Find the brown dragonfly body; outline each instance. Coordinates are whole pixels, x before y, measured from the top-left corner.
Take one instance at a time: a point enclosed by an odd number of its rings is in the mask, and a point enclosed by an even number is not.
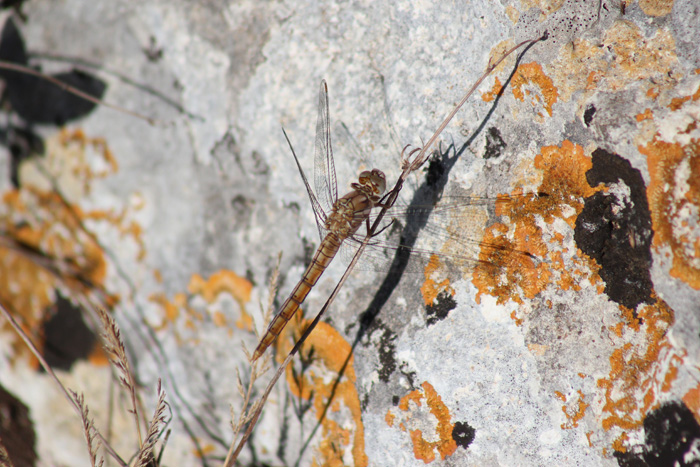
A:
[[[305,273],[270,324],[266,332],[260,341],[252,357],[253,362],[260,357],[276,338],[301,305],[312,288],[317,282],[340,248],[343,241],[354,234],[362,224],[367,221],[372,209],[378,205],[379,201],[385,190],[385,176],[380,170],[374,169],[370,171],[363,171],[359,177],[359,183],[352,183],[352,190],[334,203],[331,212],[326,219],[323,227],[328,232],[316,251],[312,260]]]

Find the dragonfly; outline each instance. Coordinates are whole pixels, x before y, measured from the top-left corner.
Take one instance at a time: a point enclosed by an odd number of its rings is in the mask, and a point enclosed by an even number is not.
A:
[[[303,303],[305,299],[342,247],[343,257],[352,258],[356,249],[346,243],[360,244],[362,239],[355,235],[364,223],[369,233],[372,220],[372,209],[387,206],[386,179],[383,171],[376,169],[361,171],[357,182],[351,183],[351,191],[338,199],[337,183],[331,141],[328,90],[325,80],[320,85],[314,156],[314,194],[285,131],[286,136],[312,206],[320,236],[322,240],[306,270],[269,325],[253,354],[251,361],[257,360],[276,339]],[[457,265],[483,263],[473,255],[467,256],[439,253],[427,249],[407,248],[396,239],[371,245],[365,251],[367,269],[381,269],[390,262],[387,252],[403,248],[410,249],[411,261],[407,268],[408,272],[422,271],[427,263],[435,258]],[[392,215],[406,218],[426,209],[442,219],[437,228],[425,227],[433,236],[449,238],[445,230],[450,214],[461,206],[494,204],[493,198],[454,198],[435,207],[413,207],[409,209],[392,208]],[[378,236],[394,223],[396,219],[371,235]],[[510,251],[531,257],[527,252]],[[489,245],[497,250],[503,248],[496,245]],[[479,241],[472,243],[484,246]]]
[[[270,324],[254,352],[251,361],[257,360],[274,341],[299,308],[311,290],[338,252],[343,242],[354,234],[364,222],[369,230],[369,216],[373,208],[382,206],[380,201],[386,189],[386,178],[383,172],[377,169],[361,172],[357,182],[351,184],[351,191],[340,198],[337,197],[337,184],[331,144],[330,124],[327,83],[323,79],[319,93],[319,98],[315,150],[314,182],[320,201],[312,190],[296,155],[292,149],[293,155],[309,196],[322,240],[309,265],[303,275]],[[327,207],[332,202],[330,213],[323,209],[321,202]]]

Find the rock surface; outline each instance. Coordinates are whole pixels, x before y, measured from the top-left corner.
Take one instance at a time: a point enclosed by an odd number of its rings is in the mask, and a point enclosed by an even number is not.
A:
[[[64,260],[80,284],[54,276],[34,258],[0,244],[0,300],[47,340],[41,348],[60,348],[65,380],[84,394],[101,432],[107,429],[109,370],[84,329],[98,330],[89,312],[79,318],[76,295],[99,296],[115,313],[148,407],[153,407],[157,378],[162,378],[173,417],[162,465],[220,465],[233,437],[230,406],[238,417],[243,403],[236,374],[247,387],[251,370],[240,343],[253,350],[278,255],[281,251],[278,306],[300,278],[319,240],[312,210],[281,128],[285,129],[311,181],[319,83],[327,80],[338,189],[343,194],[362,168],[381,168],[391,185],[399,173],[403,145],[421,146],[492,60],[517,43],[549,32],[517,62],[512,55],[489,76],[441,136],[441,154],[408,181],[401,202],[414,204],[419,196],[480,197],[477,205],[443,218],[445,231],[476,242],[434,239],[435,251],[454,256],[466,245],[477,262],[455,270],[435,261],[415,274],[394,269],[355,271],[293,365],[276,386],[241,460],[245,465],[633,465],[638,459],[654,465],[696,461],[700,436],[700,72],[700,11],[695,2],[607,1],[342,2],[337,4],[285,2],[149,0],[140,2],[67,0],[23,3],[23,18],[6,10],[24,41],[29,63],[54,76],[79,67],[72,79],[104,90],[102,99],[155,119],[155,125],[108,107],[72,110],[57,97],[41,98],[35,84],[14,81],[0,177],[2,237]],[[0,384],[28,407],[36,429],[38,457],[47,464],[87,465],[81,422],[44,374],[37,372],[12,330],[2,327]],[[325,273],[303,306],[305,320],[314,317],[345,270],[339,260]],[[111,424],[117,449],[127,460],[137,444],[132,420],[116,415]],[[306,322],[295,319],[272,352],[277,366]],[[271,372],[256,378],[252,397],[260,397]],[[54,316],[76,325],[50,328]],[[31,156],[35,142],[44,143],[44,156]]]

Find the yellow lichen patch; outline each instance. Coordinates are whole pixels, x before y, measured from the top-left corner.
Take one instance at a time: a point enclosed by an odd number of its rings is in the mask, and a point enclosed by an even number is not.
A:
[[[561,146],[543,147],[535,159],[535,167],[542,171],[542,180],[538,190],[541,196],[512,195],[503,197],[504,201],[496,205],[496,214],[505,218],[503,222],[497,222],[487,229],[482,240],[482,247],[479,255],[480,263],[473,272],[473,281],[478,290],[477,299],[478,303],[482,293],[497,297],[498,304],[511,300],[517,303],[522,303],[523,298],[533,298],[553,280],[561,287],[575,289],[579,287],[578,283],[587,271],[598,271],[595,262],[586,257],[566,248],[563,235],[553,236],[550,242],[558,244],[560,248],[555,250],[547,246],[542,240],[542,234],[537,222],[538,217],[549,225],[563,219],[573,231],[577,217],[583,208],[583,198],[591,196],[596,190],[591,188],[585,179],[585,172],[591,168],[591,160],[583,154],[583,148],[565,140]],[[589,273],[589,280],[592,284],[598,280],[597,273]],[[562,254],[566,254],[571,264],[565,266]]]
[[[180,318],[180,308],[186,303],[186,296],[183,294],[177,294],[171,302],[164,294],[158,293],[149,297],[150,301],[159,305],[163,308],[163,324],[153,326],[156,331],[163,329],[167,326],[168,323],[174,323]]]
[[[354,466],[368,466],[368,458],[365,452],[364,428],[359,397],[355,386],[356,378],[352,353],[350,344],[331,326],[320,321],[300,350],[300,360],[310,363],[302,372],[294,372],[291,365],[286,368],[286,378],[293,396],[307,400],[312,400],[315,415],[322,428],[322,438],[318,446],[319,459],[314,459],[314,465],[342,466],[350,454]],[[283,360],[291,350],[294,340],[289,338],[290,334],[298,336],[311,322],[301,317],[301,311],[298,311],[277,340],[279,350],[278,357]],[[349,414],[351,419],[344,418],[344,414]]]
[[[636,115],[635,118],[636,119],[638,123],[639,122],[646,120],[653,119],[653,112],[648,107],[644,112]]]
[[[613,441],[612,446],[612,447],[615,451],[623,453],[627,452],[626,442],[629,440],[629,436],[626,432],[622,432],[620,436]]]
[[[523,11],[532,8],[536,8],[540,10],[544,15],[548,15],[560,9],[563,4],[565,0],[521,0]]]
[[[608,88],[614,91],[622,89],[635,81],[657,78],[668,81],[673,66],[677,61],[675,50],[675,42],[671,33],[665,29],[660,29],[652,36],[647,38],[636,24],[626,21],[616,21],[608,31],[604,39],[604,45],[611,48],[612,53],[610,67],[605,74],[605,80]]]
[[[212,275],[207,281],[197,274],[193,275],[188,286],[188,293],[201,295],[208,304],[212,304],[221,293],[227,293],[231,295],[239,305],[241,312],[240,318],[236,322],[236,326],[240,329],[248,331],[252,331],[253,321],[251,315],[245,310],[245,304],[250,301],[251,293],[253,286],[251,282],[231,271],[225,270],[220,270]]]
[[[562,411],[567,419],[565,423],[561,424],[561,429],[570,429],[578,427],[579,421],[585,416],[585,412],[589,405],[585,401],[585,396],[582,391],[578,390],[577,392],[578,396],[575,400],[568,404],[564,404],[562,407]],[[569,402],[567,398],[564,398],[564,402]]]
[[[596,91],[618,91],[626,88],[635,82],[643,80],[652,81],[655,85],[646,92],[650,99],[659,94],[659,89],[674,84],[678,77],[673,72],[673,67],[677,62],[673,37],[667,29],[659,29],[652,37],[647,37],[635,24],[625,21],[617,21],[608,29],[602,45],[582,39],[577,39],[563,46],[556,61],[546,67],[552,78],[563,102],[570,100],[572,95],[579,91],[586,91],[581,99],[586,100],[589,93]]]
[[[673,311],[661,300],[657,299],[654,304],[637,307],[638,319],[625,318],[625,343],[612,351],[610,358],[611,370],[609,376],[598,380],[597,385],[605,391],[605,400],[602,411],[605,415],[602,425],[606,431],[615,428],[622,430],[630,430],[639,428],[648,412],[657,407],[663,399],[661,392],[669,392],[677,374],[677,369],[683,362],[684,355],[677,354],[665,334],[674,321]]]
[[[449,279],[445,279],[439,282],[437,282],[434,278],[439,269],[440,263],[439,259],[437,255],[433,255],[430,261],[425,268],[425,281],[421,287],[421,293],[424,299],[424,304],[427,306],[433,304],[441,292],[446,292],[453,296],[455,295],[455,291],[450,285]]]
[[[638,147],[639,151],[646,156],[650,180],[647,191],[653,226],[655,247],[668,246],[671,251],[672,259],[671,276],[676,277],[696,289],[700,289],[700,231],[697,223],[689,223],[688,219],[700,217],[700,140],[692,139],[689,144],[683,146],[680,142],[669,143],[664,141],[657,135],[649,144]]]
[[[408,432],[411,439],[415,458],[421,460],[426,464],[434,461],[438,454],[442,460],[451,455],[457,450],[457,445],[452,436],[454,425],[451,421],[451,417],[448,407],[443,403],[441,398],[430,383],[424,382],[419,389],[409,393],[400,400],[398,406],[389,410],[385,418],[390,427],[398,420],[400,429],[404,432]]]
[[[495,77],[493,86],[491,90],[486,92],[482,94],[482,100],[486,102],[492,102],[502,90],[503,87],[498,77]]]
[[[180,292],[174,294],[172,300],[160,293],[152,295],[149,299],[162,309],[162,320],[158,323],[150,323],[157,332],[171,327],[178,344],[198,342],[198,337],[193,337],[191,331],[195,331],[200,327],[198,323],[202,323],[209,320],[219,327],[228,329],[229,336],[233,335],[233,329],[230,325],[227,314],[220,309],[219,300],[227,296],[237,303],[240,314],[236,324],[237,328],[252,332],[252,319],[246,311],[245,306],[249,300],[253,284],[230,271],[224,270],[217,272],[207,279],[197,274],[193,274],[189,281],[187,293]]]
[[[19,177],[23,186],[32,186],[43,192],[60,191],[66,200],[75,203],[90,193],[92,184],[95,179],[105,178],[117,172],[118,165],[111,151],[103,138],[88,138],[81,129],[73,130],[64,129],[52,137],[46,140],[45,156],[40,158],[32,158],[23,162],[19,169]]]
[[[700,383],[697,386],[693,388],[686,392],[682,399],[685,405],[692,411],[695,418],[700,425]]]
[[[556,86],[561,102],[568,102],[576,91],[595,89],[599,81],[605,77],[605,73],[609,65],[606,61],[604,49],[586,40],[578,39],[566,44],[559,51],[558,59],[546,67]]]
[[[489,53],[489,65],[493,64],[502,59],[507,52],[515,46],[515,42],[511,39],[507,39],[500,42],[491,49]],[[505,69],[512,68],[515,64],[515,58],[511,55],[503,60],[493,71],[493,74],[499,74],[505,71]],[[497,77],[495,79],[496,84],[493,89],[497,89],[500,93],[500,83]]]
[[[505,9],[505,12],[508,17],[512,22],[514,25],[518,22],[520,15],[519,11],[514,7],[511,5],[507,5]]]
[[[527,95],[534,108],[543,107],[551,118],[552,114],[552,109],[558,98],[558,91],[550,77],[545,74],[542,68],[539,64],[533,62],[520,65],[513,77],[511,84],[514,97],[524,102]],[[542,120],[544,116],[540,113],[537,114]]]
[[[650,16],[658,17],[665,16],[671,13],[673,6],[674,0],[639,0],[639,5],[644,13]]]

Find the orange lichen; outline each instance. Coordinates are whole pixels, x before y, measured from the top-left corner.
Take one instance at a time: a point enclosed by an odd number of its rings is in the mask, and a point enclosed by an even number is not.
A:
[[[644,112],[636,115],[635,118],[637,122],[640,122],[646,120],[653,119],[653,112],[648,107]]]
[[[597,386],[605,390],[605,401],[602,411],[608,414],[601,424],[606,431],[614,427],[624,430],[636,429],[642,425],[644,418],[648,412],[658,406],[660,393],[670,391],[672,383],[677,376],[677,368],[683,361],[684,355],[677,354],[665,335],[674,320],[673,312],[665,303],[657,298],[654,304],[637,307],[638,319],[630,321],[625,318],[630,333],[622,346],[613,350],[610,359],[611,370],[609,376],[597,381]]]
[[[518,317],[515,310],[513,310],[510,315],[511,319],[515,322],[516,326],[520,326],[523,324],[524,320]]]
[[[592,444],[591,436],[595,433],[592,431],[590,431],[585,433],[588,443],[589,447],[593,447],[593,442]]]
[[[510,300],[520,304],[524,298],[532,298],[542,291],[554,278],[559,287],[577,289],[579,279],[585,275],[584,271],[595,271],[588,276],[592,284],[597,281],[597,267],[592,260],[577,254],[573,255],[574,265],[578,264],[581,268],[574,269],[564,266],[562,252],[572,254],[566,250],[563,235],[555,236],[550,241],[560,244],[560,249],[548,248],[542,240],[541,231],[536,222],[538,217],[549,225],[560,219],[565,220],[573,230],[578,215],[583,208],[583,198],[591,196],[597,190],[590,187],[584,173],[591,168],[591,159],[583,154],[583,148],[565,140],[561,146],[545,146],[535,158],[535,167],[542,171],[542,180],[538,190],[543,196],[512,195],[503,197],[504,201],[496,205],[496,214],[508,218],[508,223],[497,222],[487,229],[482,240],[483,246],[479,258],[482,262],[473,271],[473,281],[478,290],[476,302],[480,302],[481,294],[489,294],[496,297],[499,304]],[[532,254],[539,262],[524,254],[512,254],[513,250]]]
[[[560,425],[562,429],[570,429],[578,427],[578,422],[585,416],[585,412],[589,405],[585,401],[585,396],[582,391],[578,390],[578,397],[576,401],[574,401],[572,405],[563,405],[561,409],[568,421]],[[565,397],[564,402],[568,401]]]
[[[493,86],[491,90],[483,93],[481,97],[483,101],[488,102],[492,102],[498,95],[502,91],[503,87],[498,77],[495,77]]]
[[[682,107],[684,103],[689,101],[691,100],[691,96],[684,96],[682,97],[672,98],[670,103],[667,107],[673,111],[679,110]]]
[[[455,295],[455,291],[450,285],[449,279],[445,279],[438,283],[434,278],[434,275],[438,272],[440,265],[439,257],[437,255],[433,255],[424,270],[425,278],[426,279],[420,289],[422,295],[426,306],[433,304],[441,292],[446,292],[453,296]]]
[[[626,432],[622,432],[612,443],[612,447],[615,451],[623,453],[627,452],[626,442],[630,439]]]
[[[237,328],[252,332],[252,318],[247,312],[245,308],[250,299],[252,284],[245,279],[228,270],[222,270],[205,279],[196,273],[191,276],[186,293],[181,292],[175,293],[171,301],[162,293],[154,294],[148,299],[162,308],[162,321],[158,323],[150,323],[154,330],[159,331],[172,326],[174,335],[179,345],[185,342],[192,343],[198,342],[198,337],[185,338],[180,332],[178,322],[187,330],[186,336],[200,327],[196,323],[203,323],[208,315],[216,326],[228,329],[229,336],[233,334],[233,330],[226,315],[218,307],[218,301],[221,295],[228,295],[238,304],[239,312],[239,317],[235,324]],[[195,309],[190,303],[196,298],[200,298],[206,305],[206,310]]]
[[[452,436],[454,425],[451,421],[451,416],[449,410],[430,383],[424,382],[419,389],[410,392],[400,400],[398,406],[389,410],[385,418],[389,426],[393,426],[396,419],[400,420],[399,426],[402,431],[408,432],[411,439],[415,458],[427,463],[433,462],[439,454],[442,460],[451,455],[457,450],[457,445]],[[436,423],[430,423],[430,429],[426,425],[425,421],[428,411],[436,421]]]
[[[188,286],[188,293],[201,295],[208,304],[212,304],[217,298],[219,294],[224,293],[230,294],[238,304],[241,310],[240,318],[236,321],[236,326],[240,329],[248,331],[252,331],[253,322],[252,317],[245,309],[245,304],[250,301],[251,294],[253,283],[229,270],[221,270],[211,275],[207,281],[197,274],[193,275]]]
[[[649,185],[647,190],[654,232],[654,247],[668,246],[671,250],[672,258],[671,276],[682,280],[695,289],[700,289],[700,232],[696,226],[692,227],[686,222],[689,217],[700,215],[700,139],[693,139],[686,145],[665,142],[657,135],[649,144],[638,147],[639,151],[646,156],[650,179]]]
[[[310,363],[302,373],[295,372],[290,364],[286,369],[286,379],[291,392],[296,397],[306,400],[311,400],[315,415],[322,428],[322,438],[318,446],[319,459],[314,459],[314,465],[343,465],[349,449],[355,466],[365,466],[369,463],[365,450],[364,428],[359,397],[355,384],[356,378],[352,353],[350,344],[331,326],[320,321],[300,350],[300,360]],[[283,360],[291,349],[295,339],[290,339],[290,335],[297,337],[311,322],[302,318],[300,309],[277,338],[278,359]],[[344,413],[349,413],[352,420],[342,419]],[[336,421],[334,414],[342,418]]]
[[[550,117],[552,116],[552,107],[557,102],[558,96],[558,91],[550,77],[545,74],[542,68],[539,64],[533,62],[520,65],[513,76],[511,84],[514,97],[519,100],[524,102],[526,96],[531,96],[531,102],[534,107],[544,106],[545,109]],[[539,112],[539,117],[543,117]]]
[[[697,386],[693,388],[686,392],[682,399],[685,405],[692,411],[694,416],[696,420],[700,423],[700,383]]]

